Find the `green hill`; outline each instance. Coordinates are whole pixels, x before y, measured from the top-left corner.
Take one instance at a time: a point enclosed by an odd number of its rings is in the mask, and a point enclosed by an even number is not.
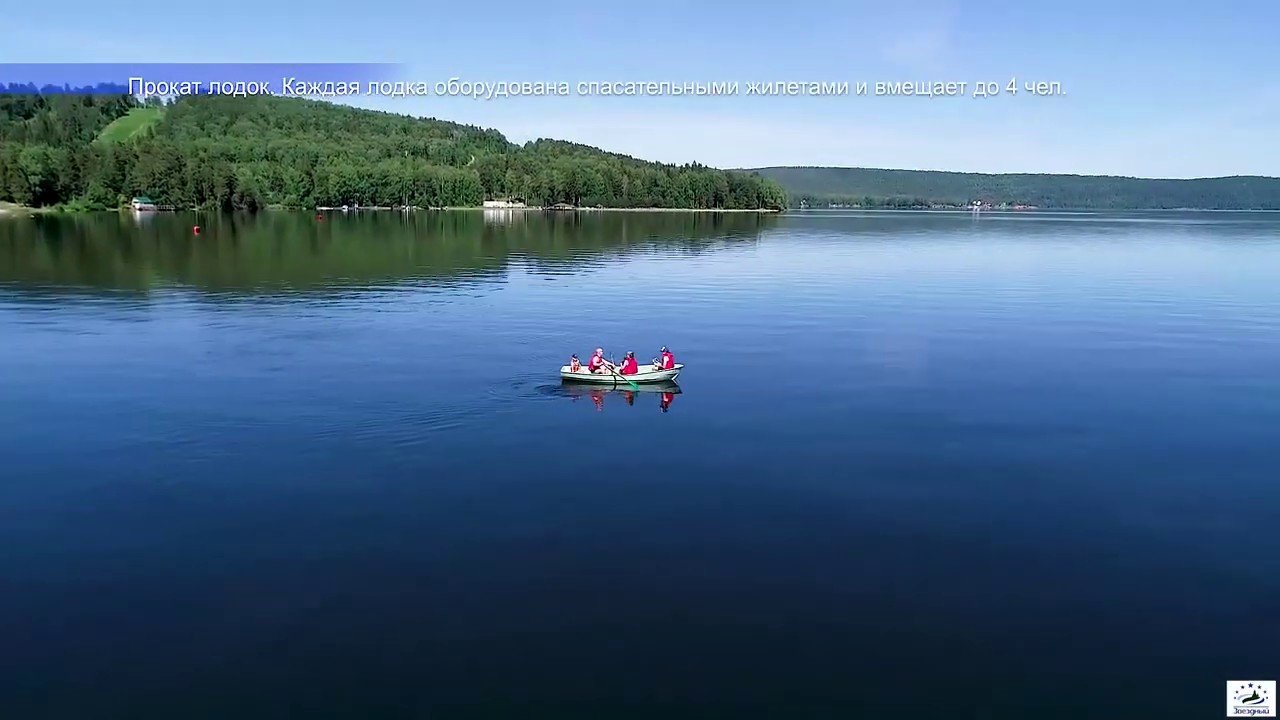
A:
[[[496,130],[294,98],[190,96],[163,107],[154,101],[143,106],[130,96],[0,94],[0,200],[30,206],[114,207],[132,195],[146,195],[163,204],[187,207],[255,209],[264,206],[368,205],[475,206],[489,198],[514,197],[535,205],[562,203],[584,206],[754,209],[790,206],[839,204],[872,207],[964,206],[974,201],[1046,208],[1115,209],[1203,208],[1208,209],[1280,209],[1280,178],[1244,177],[1168,180],[1099,176],[966,173],[826,167],[773,167],[739,171],[716,170],[695,163],[677,166],[644,161],[569,142],[544,139],[515,145]]]
[[[785,206],[786,195],[776,183],[744,172],[718,170],[695,164],[680,166],[652,163],[571,143],[544,139],[516,146],[495,130],[294,98],[186,96],[167,106],[141,106],[130,96],[0,95],[0,199],[32,206],[72,203],[88,207],[114,206],[133,195],[147,195],[158,203],[186,207],[254,209],[269,205],[300,207],[358,205],[477,206],[486,198],[515,197],[536,205],[567,203],[579,206],[756,209]]]
[[[1144,179],[1128,177],[1039,174],[993,174],[831,167],[771,167],[749,170],[780,183],[787,191],[793,208],[803,203],[816,207],[838,204],[868,207],[913,207],[933,205],[963,206],[977,200],[991,203],[1066,209],[1164,209],[1187,208],[1236,210],[1253,209],[1280,209],[1280,178],[1249,176],[1180,180],[1176,179]]]
[[[134,137],[156,125],[164,117],[164,107],[139,107],[131,109],[124,115],[112,121],[98,134],[97,141],[104,143],[119,143]]]

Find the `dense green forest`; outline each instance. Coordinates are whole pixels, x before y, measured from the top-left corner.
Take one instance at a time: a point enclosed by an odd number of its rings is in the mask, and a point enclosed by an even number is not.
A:
[[[992,174],[829,167],[771,167],[750,170],[780,183],[788,192],[792,206],[825,207],[830,204],[856,205],[866,207],[916,207],[934,205],[964,206],[977,200],[993,204],[1028,205],[1043,208],[1078,209],[1164,209],[1187,208],[1235,210],[1256,209],[1280,209],[1280,178],[1249,176],[1182,180],[1045,174]]]
[[[787,194],[775,182],[744,172],[718,170],[695,164],[680,166],[652,163],[567,142],[543,139],[516,146],[495,130],[294,98],[187,96],[165,105],[153,99],[144,106],[129,95],[0,94],[0,200],[36,207],[110,208],[141,194],[163,205],[250,210],[273,205],[296,207],[359,205],[442,207],[479,206],[485,198],[518,198],[534,206],[566,203],[579,206],[753,209],[785,207]]]
[[[679,166],[652,163],[567,142],[544,139],[516,146],[495,130],[293,98],[188,96],[166,105],[154,99],[144,105],[129,95],[0,94],[0,200],[34,207],[115,208],[135,195],[145,195],[164,205],[249,210],[272,205],[295,207],[358,205],[475,206],[489,198],[516,198],[533,205],[755,209],[841,204],[868,207],[964,206],[974,201],[1045,208],[1110,209],[1280,209],[1280,178],[1238,177],[1180,180],[1041,174],[987,174],[854,168],[780,167],[728,172],[694,164]]]

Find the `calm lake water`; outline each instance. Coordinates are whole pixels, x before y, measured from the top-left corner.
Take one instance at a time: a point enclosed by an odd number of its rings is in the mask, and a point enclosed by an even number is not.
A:
[[[497,717],[882,717],[932,709],[972,718],[1221,717],[1226,680],[1280,678],[1280,214],[1231,213],[1061,214],[867,213],[826,211],[771,217],[679,214],[327,216],[301,214],[5,219],[0,228],[0,718]],[[686,366],[676,395],[562,388],[557,367],[597,346],[650,360],[665,343]]]

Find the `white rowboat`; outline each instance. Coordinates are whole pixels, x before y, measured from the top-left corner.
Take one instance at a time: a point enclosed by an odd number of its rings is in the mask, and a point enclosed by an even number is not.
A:
[[[562,380],[567,380],[588,383],[614,385],[625,385],[628,381],[638,384],[648,384],[674,381],[684,366],[677,363],[671,370],[655,370],[652,365],[640,365],[636,374],[620,375],[615,372],[597,373],[590,373],[584,365],[580,371],[572,372],[569,366],[562,366],[560,372]]]

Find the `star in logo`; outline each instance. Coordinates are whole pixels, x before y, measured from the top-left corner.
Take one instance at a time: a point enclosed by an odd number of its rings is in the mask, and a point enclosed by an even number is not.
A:
[[[1236,702],[1242,705],[1257,705],[1266,703],[1269,699],[1266,689],[1259,693],[1260,687],[1255,687],[1255,683],[1249,682],[1240,685],[1233,698]]]

